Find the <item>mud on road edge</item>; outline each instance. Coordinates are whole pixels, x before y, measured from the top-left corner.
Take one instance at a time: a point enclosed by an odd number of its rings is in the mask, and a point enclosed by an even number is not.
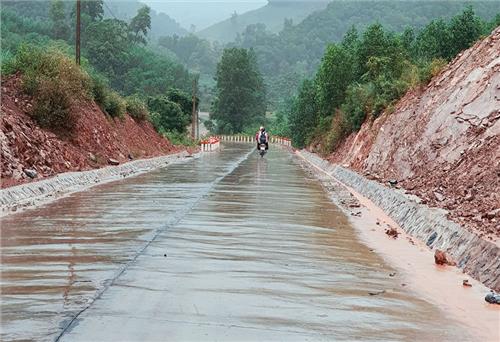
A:
[[[426,205],[418,203],[409,196],[370,180],[352,171],[337,165],[332,164],[316,155],[306,151],[296,151],[297,155],[309,164],[322,171],[324,175],[313,172],[330,193],[333,201],[349,215],[359,215],[359,203],[346,188],[346,186],[352,189],[372,202],[383,211],[410,236],[421,241],[431,250],[438,249],[446,252],[464,272],[493,290],[500,291],[500,248],[497,244],[481,238],[455,223],[447,219],[444,211],[427,207]]]
[[[0,190],[0,218],[13,213],[19,212],[52,202],[76,192],[84,191],[94,186],[138,175],[167,165],[186,161],[200,156],[200,153],[190,154],[187,150],[182,152],[146,159],[141,159],[122,164],[116,166],[112,166],[86,171],[61,173],[54,177],[11,187]]]

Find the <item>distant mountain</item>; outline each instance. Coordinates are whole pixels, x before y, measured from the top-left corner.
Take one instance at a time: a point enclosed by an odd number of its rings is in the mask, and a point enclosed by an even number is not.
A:
[[[161,36],[169,36],[175,34],[181,36],[185,35],[189,32],[176,21],[166,14],[161,12],[158,12],[151,8],[151,30],[149,34],[151,38],[155,39]],[[107,17],[116,17],[116,18],[128,21],[137,14],[137,10],[144,6],[145,4],[136,0],[119,1],[111,0],[106,0],[104,8],[106,18]]]
[[[198,32],[197,35],[210,40],[216,40],[222,42],[229,42],[234,40],[238,33],[242,33],[248,25],[263,23],[268,31],[276,33],[282,30],[284,26],[285,19],[289,19],[296,24],[300,22],[309,15],[314,12],[324,9],[328,4],[328,0],[308,1],[278,0],[270,0],[268,4],[258,9],[239,15],[234,14],[231,18],[218,23]]]
[[[191,32],[202,30],[214,24],[231,17],[234,12],[241,14],[261,7],[266,5],[267,0],[140,0],[147,4],[158,12],[162,12],[167,14],[174,19]]]

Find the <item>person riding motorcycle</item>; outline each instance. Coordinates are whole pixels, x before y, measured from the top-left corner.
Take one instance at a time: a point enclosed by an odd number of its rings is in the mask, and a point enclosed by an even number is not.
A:
[[[266,148],[264,149],[268,150],[269,146],[269,135],[265,129],[265,127],[261,126],[259,130],[256,134],[257,149],[259,149],[259,145],[261,144],[265,144]]]

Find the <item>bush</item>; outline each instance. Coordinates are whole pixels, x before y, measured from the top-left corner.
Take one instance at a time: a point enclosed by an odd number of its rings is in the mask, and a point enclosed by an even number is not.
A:
[[[435,58],[429,63],[425,63],[419,70],[419,76],[422,84],[427,84],[432,78],[436,76],[446,67],[447,63],[446,59],[440,58]]]
[[[96,74],[92,74],[91,78],[92,80],[92,87],[91,91],[94,101],[103,109],[105,108],[106,100],[110,92],[109,85],[107,79],[100,75]]]
[[[41,126],[57,130],[68,130],[73,128],[78,117],[76,113],[71,113],[71,108],[80,101],[89,100],[91,93],[91,81],[89,75],[84,71],[70,58],[57,49],[50,47],[46,49],[27,45],[22,45],[10,63],[12,70],[21,72],[23,90],[34,97],[34,106],[31,114]]]
[[[185,132],[187,126],[190,122],[190,117],[183,112],[179,104],[171,101],[164,96],[157,96],[155,97],[150,97],[147,103],[150,110],[153,114],[151,120],[158,131],[162,129],[165,131],[175,131],[181,133]]]
[[[126,103],[125,101],[117,92],[113,91],[109,91],[109,92],[106,97],[104,105],[104,109],[108,115],[109,114],[112,117],[116,117],[123,118],[125,114],[126,110]]]
[[[76,64],[73,59],[63,53],[59,50],[53,47],[43,48],[30,45],[23,45],[19,49],[13,62],[14,69],[21,72],[24,91],[31,95],[35,95],[39,87],[40,81],[45,78],[53,80],[55,82],[61,82],[65,83],[67,91],[71,93],[75,99],[88,99],[91,94],[91,87],[92,83],[89,75]]]
[[[145,102],[140,98],[136,95],[134,95],[126,98],[126,109],[129,115],[135,119],[141,121],[145,120],[147,119],[149,114],[147,106]]]
[[[39,88],[37,92],[34,106],[31,115],[38,123],[41,127],[50,128],[57,131],[64,132],[71,132],[75,125],[77,119],[77,115],[71,111],[72,101],[71,95],[67,92],[65,83],[59,82],[55,82],[48,79],[45,79],[39,82]]]
[[[327,155],[334,151],[340,144],[344,138],[349,134],[348,129],[347,129],[344,115],[342,112],[338,111],[334,116],[332,120],[330,129],[326,135],[322,144],[321,145],[320,154]]]

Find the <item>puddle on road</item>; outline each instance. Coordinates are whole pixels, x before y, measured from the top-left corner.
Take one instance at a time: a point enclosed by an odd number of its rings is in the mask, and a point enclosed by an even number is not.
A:
[[[308,178],[287,152],[272,150],[262,159],[254,153],[213,187],[212,182],[233,167],[238,159],[248,151],[248,145],[226,145],[225,151],[123,181],[108,184],[66,198],[45,207],[2,219],[2,340],[30,339],[51,341],[60,331],[62,324],[80,310],[154,235],[158,229],[171,223],[105,292],[103,296],[80,316],[77,324],[62,337],[68,341],[89,340],[207,340],[449,340],[464,339],[463,332],[436,307],[418,298],[390,274],[393,270],[358,240],[346,217],[331,203],[319,184]],[[181,218],[178,213],[191,207],[189,214]],[[201,193],[207,195],[198,202]]]

